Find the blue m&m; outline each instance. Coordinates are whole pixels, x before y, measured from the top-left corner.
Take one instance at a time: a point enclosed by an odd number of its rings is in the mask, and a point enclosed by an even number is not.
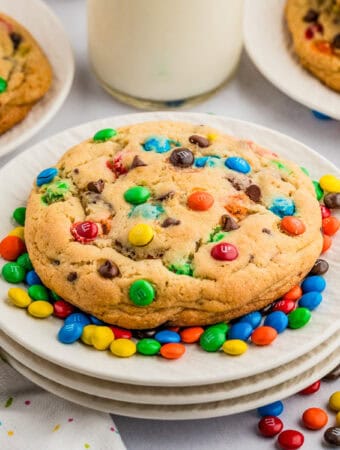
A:
[[[181,341],[180,335],[176,332],[169,330],[161,330],[154,335],[154,339],[155,339],[162,344],[171,343],[177,343]]]
[[[322,301],[322,296],[320,292],[315,291],[311,291],[302,295],[299,301],[299,305],[300,307],[304,307],[310,310],[314,310],[315,309],[319,306]]]
[[[239,322],[232,325],[232,326],[228,333],[228,339],[239,339],[245,341],[247,341],[252,333],[253,332],[253,328],[251,324],[247,322]]]
[[[280,311],[274,311],[267,316],[264,322],[264,326],[269,326],[273,328],[279,333],[283,332],[287,327],[288,325],[288,318],[286,314],[284,312]]]
[[[42,186],[44,184],[50,183],[58,174],[58,169],[54,168],[48,168],[39,173],[38,177],[37,175],[36,183],[38,187]]]
[[[70,344],[76,342],[81,336],[83,331],[83,327],[82,324],[75,322],[71,322],[73,323],[64,324],[64,326],[59,330],[58,335],[58,340],[64,344]]]
[[[163,136],[152,136],[148,138],[147,138],[143,144],[142,145],[145,151],[154,151],[157,153],[163,153],[167,152],[172,149],[171,148],[171,140]]]
[[[242,173],[248,173],[252,170],[249,164],[244,158],[234,156],[236,157],[228,157],[225,161],[225,166],[232,170]]]
[[[80,313],[75,313],[71,314],[65,319],[64,324],[78,323],[79,325],[83,327],[91,323],[90,319],[89,318],[86,314],[79,312]]]
[[[282,197],[278,197],[273,200],[272,205],[268,209],[281,218],[285,217],[286,216],[292,216],[295,212],[295,205],[293,201],[289,198]]]
[[[305,278],[305,279],[301,285],[301,287],[304,293],[310,292],[314,291],[321,292],[325,289],[326,285],[326,282],[324,278],[318,275],[313,275],[315,276],[310,276]]]
[[[283,408],[283,404],[281,401],[277,401],[272,403],[259,408],[258,407],[258,412],[261,417],[268,416],[276,416],[280,415],[283,411],[284,407]]]
[[[260,312],[259,311],[255,311],[243,316],[239,319],[239,322],[245,322],[249,323],[252,327],[253,329],[257,328],[260,324],[262,319],[262,316]]]
[[[37,273],[33,270],[27,272],[25,277],[25,281],[29,286],[36,285],[41,285],[43,284],[40,278]]]

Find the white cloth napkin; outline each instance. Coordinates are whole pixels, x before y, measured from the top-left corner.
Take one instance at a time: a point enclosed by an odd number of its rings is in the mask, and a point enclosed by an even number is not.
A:
[[[10,367],[7,363],[0,359],[0,450],[7,450],[103,450],[125,450],[126,448],[110,415],[82,407],[57,397],[36,386]]]

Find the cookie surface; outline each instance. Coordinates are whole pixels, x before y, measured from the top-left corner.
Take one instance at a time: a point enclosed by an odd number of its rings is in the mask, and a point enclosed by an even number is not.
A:
[[[230,319],[263,307],[278,298],[303,278],[313,265],[322,247],[320,210],[311,181],[300,168],[251,142],[231,137],[209,127],[177,122],[162,121],[139,124],[118,129],[116,134],[107,130],[94,136],[99,140],[90,139],[69,150],[53,169],[41,172],[28,200],[25,230],[25,240],[32,262],[43,283],[69,302],[107,322],[129,328],[151,328],[167,322],[173,325],[202,325]],[[280,225],[284,216],[292,216],[306,227],[300,234],[290,234]],[[103,141],[110,133],[112,138]]]
[[[2,134],[25,117],[35,103],[44,96],[51,84],[52,78],[52,73],[50,65],[46,57],[36,41],[26,29],[12,18],[0,13],[0,134]]]
[[[340,91],[340,4],[339,0],[287,0],[285,13],[287,24],[292,36],[294,49],[299,58],[302,65],[328,86],[336,91]]]

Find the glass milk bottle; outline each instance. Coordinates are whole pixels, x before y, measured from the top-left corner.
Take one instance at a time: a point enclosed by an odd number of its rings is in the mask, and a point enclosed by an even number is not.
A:
[[[91,65],[96,76],[104,88],[121,101],[143,108],[166,108],[179,106],[202,99],[216,91],[233,73],[238,63],[242,46],[242,22],[243,0],[88,0],[88,42]]]

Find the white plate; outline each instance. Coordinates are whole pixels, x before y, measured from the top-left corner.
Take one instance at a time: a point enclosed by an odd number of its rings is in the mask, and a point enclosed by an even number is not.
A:
[[[48,58],[52,66],[53,74],[53,81],[50,89],[41,101],[37,103],[23,121],[4,134],[0,136],[0,157],[13,150],[26,141],[39,131],[57,112],[62,105],[68,94],[71,87],[74,74],[74,62],[72,50],[70,44],[60,21],[45,3],[40,0],[0,0],[0,11],[12,17],[27,28],[28,30],[36,39]]]
[[[222,353],[211,354],[203,351],[197,346],[188,346],[185,356],[179,360],[171,361],[158,357],[149,358],[139,355],[126,359],[115,358],[107,352],[100,352],[92,350],[80,343],[66,346],[58,342],[56,338],[61,322],[56,317],[41,321],[27,316],[24,311],[20,311],[4,301],[0,301],[0,329],[24,347],[43,358],[74,371],[98,378],[130,384],[161,386],[191,386],[217,383],[251,376],[278,367],[310,351],[335,333],[340,327],[340,303],[337,298],[340,287],[340,265],[338,249],[339,236],[326,256],[331,265],[326,277],[329,283],[324,295],[324,300],[313,316],[308,326],[298,330],[286,330],[271,346],[252,348],[240,358],[231,358]],[[339,171],[327,160],[299,142],[282,134],[250,123],[218,116],[190,113],[143,113],[114,117],[82,125],[54,136],[20,154],[0,170],[0,190],[2,197],[0,208],[0,236],[5,235],[10,228],[9,218],[14,208],[25,202],[35,176],[42,168],[52,166],[64,151],[71,146],[92,135],[96,130],[107,127],[115,127],[150,120],[165,119],[189,121],[196,124],[206,123],[233,135],[253,140],[307,167],[314,178],[329,172],[339,175]],[[0,279],[0,298],[6,298],[8,286],[6,282]]]
[[[28,351],[0,331],[0,347],[8,354],[35,372],[54,382],[71,388],[77,391],[108,399],[141,404],[166,405],[178,405],[210,402],[228,399],[251,394],[272,387],[301,374],[316,365],[340,347],[340,331],[310,352],[291,362],[275,369],[254,376],[217,384],[191,387],[154,387],[133,385],[117,383],[86,376],[66,369],[44,360]],[[334,362],[335,367],[340,361],[340,354],[339,360]]]
[[[4,354],[9,363],[19,372],[34,383],[56,395],[83,406],[105,412],[146,419],[169,420],[187,420],[209,418],[230,415],[250,410],[290,396],[323,377],[335,367],[335,361],[339,361],[340,355],[340,349],[338,349],[314,367],[296,377],[288,379],[283,383],[256,393],[226,400],[199,404],[175,405],[150,405],[122,402],[103,398],[79,392],[60,384],[54,382],[33,371],[20,363],[9,355]]]
[[[319,111],[336,119],[340,119],[340,95],[323,84],[301,66],[290,48],[290,37],[284,21],[284,6],[287,0],[246,0],[244,20],[244,36],[246,49],[254,63],[262,74],[279,89],[292,98],[310,108]]]

